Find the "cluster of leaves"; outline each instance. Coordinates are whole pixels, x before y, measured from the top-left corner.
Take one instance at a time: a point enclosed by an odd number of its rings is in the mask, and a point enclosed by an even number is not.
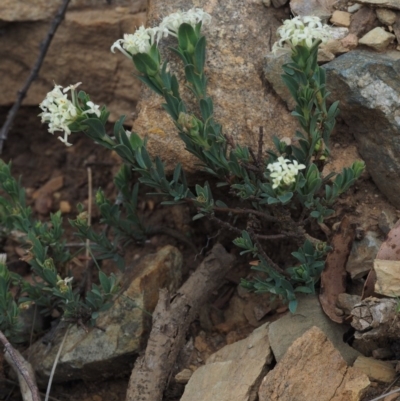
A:
[[[49,223],[43,223],[33,218],[31,207],[27,206],[25,192],[20,182],[14,179],[11,174],[11,164],[7,164],[0,160],[0,189],[6,194],[0,197],[0,225],[4,235],[12,235],[18,239],[27,252],[25,259],[31,266],[34,283],[27,282],[15,273],[10,274],[4,263],[0,263],[0,327],[3,332],[11,335],[12,342],[18,340],[17,334],[20,328],[18,317],[19,310],[10,292],[10,285],[18,286],[21,295],[17,302],[25,307],[34,304],[38,306],[42,314],[50,314],[54,309],[58,310],[65,320],[93,325],[99,312],[111,307],[111,299],[118,289],[117,281],[114,275],[107,276],[99,270],[99,278],[100,286],[93,284],[91,289],[82,297],[78,289],[73,289],[69,278],[62,279],[59,272],[65,272],[69,263],[73,257],[65,245],[61,213],[51,214]],[[128,193],[129,177],[119,175],[115,179],[121,184],[119,188],[127,200],[126,205],[130,221],[137,224],[140,229],[135,234],[135,238],[143,239],[143,232],[136,213],[137,188]],[[132,234],[132,229],[130,224],[119,219],[119,214],[100,191],[98,202],[104,220],[108,223],[117,220],[119,227],[129,227],[128,234]],[[99,252],[101,258],[107,257],[122,260],[119,267],[123,268],[123,260],[116,251],[104,256],[103,242],[99,241],[95,250]],[[79,235],[83,239],[97,240],[90,236]],[[126,175],[130,170],[125,170]]]
[[[354,182],[363,172],[364,166],[363,162],[356,162],[338,174],[332,173],[323,177],[323,167],[329,155],[329,137],[335,125],[335,119],[338,113],[338,102],[334,102],[328,109],[325,71],[317,65],[317,52],[320,41],[316,40],[310,48],[305,45],[298,45],[292,48],[292,62],[284,65],[282,78],[296,102],[296,107],[293,113],[298,119],[301,129],[296,132],[297,139],[293,145],[274,139],[276,151],[269,150],[264,158],[262,148],[258,149],[257,157],[250,148],[236,144],[222,133],[222,127],[214,119],[214,108],[212,99],[207,94],[207,80],[204,72],[206,43],[205,37],[201,35],[201,22],[194,27],[185,23],[178,28],[178,48],[170,48],[182,61],[187,85],[198,104],[198,112],[191,112],[181,97],[178,78],[167,69],[167,62],[161,63],[161,56],[157,46],[153,45],[149,53],[138,53],[131,58],[140,74],[139,79],[165,100],[163,107],[172,119],[187,150],[198,158],[202,163],[204,170],[219,180],[217,186],[227,186],[230,194],[243,203],[244,208],[230,208],[220,200],[215,199],[208,183],[190,188],[179,163],[170,178],[166,176],[163,161],[157,156],[153,161],[146,148],[146,142],[134,133],[126,133],[122,126],[123,116],[115,125],[113,138],[107,135],[104,126],[99,119],[92,118],[85,121],[82,130],[95,141],[117,152],[128,166],[140,175],[139,181],[149,187],[165,198],[164,204],[175,204],[185,202],[195,206],[197,210],[196,219],[206,216],[215,219],[218,214],[235,213],[252,219],[256,214],[262,228],[258,231],[229,228],[242,234],[233,243],[259,259],[257,269],[265,273],[266,278],[259,278],[254,283],[244,282],[245,287],[258,292],[268,291],[278,295],[290,303],[291,311],[296,307],[295,292],[312,292],[323,267],[323,257],[328,248],[323,243],[318,250],[309,242],[305,242],[304,226],[314,220],[320,223],[333,213],[332,205]],[[304,244],[297,252],[291,253],[300,265],[284,270],[279,268],[267,255],[264,242],[277,234]],[[274,186],[268,166],[282,156],[290,163],[305,165],[304,172],[299,170],[294,183]],[[272,235],[262,235],[261,230],[272,231]]]
[[[19,319],[19,309],[11,293],[11,286],[17,284],[19,280],[19,277],[8,270],[4,258],[0,254],[0,329],[6,337],[15,339],[17,342],[19,339],[19,334],[21,326]]]

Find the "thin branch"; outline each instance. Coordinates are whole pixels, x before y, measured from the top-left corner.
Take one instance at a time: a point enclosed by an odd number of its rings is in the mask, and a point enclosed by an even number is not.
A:
[[[21,392],[25,401],[31,400],[34,401],[40,401],[40,397],[38,389],[36,383],[32,367],[21,355],[18,351],[14,349],[2,331],[0,331],[0,340],[3,344],[6,350],[5,356],[7,360],[10,364],[18,376],[21,388]],[[30,392],[30,397],[25,390],[26,386],[24,385],[26,384]]]
[[[279,222],[279,219],[278,219],[263,212],[251,209],[228,208],[226,208],[213,206],[213,210],[219,212],[237,214],[244,214],[248,215],[251,214],[262,217],[264,220],[272,222]]]
[[[257,236],[252,229],[249,229],[248,232],[250,236],[254,242],[257,246],[258,251],[263,257],[271,267],[272,267],[278,272],[283,275],[287,277],[290,277],[288,273],[282,269],[267,255],[257,237]]]
[[[69,325],[65,333],[62,341],[53,364],[49,379],[47,388],[46,392],[45,401],[48,401],[50,396],[50,392],[54,376],[55,371],[64,345],[69,332],[69,330],[71,326]]]
[[[8,136],[8,133],[19,109],[21,104],[27,93],[32,83],[37,77],[49,47],[54,36],[65,15],[70,0],[64,0],[64,1],[53,20],[50,28],[45,39],[40,46],[40,53],[23,87],[18,91],[15,103],[9,111],[5,122],[0,132],[0,154],[2,153],[3,145]]]

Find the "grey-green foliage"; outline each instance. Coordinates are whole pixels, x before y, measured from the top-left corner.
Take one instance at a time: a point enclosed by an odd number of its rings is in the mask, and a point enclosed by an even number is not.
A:
[[[0,330],[10,335],[10,341],[15,342],[19,341],[18,333],[20,328],[19,319],[19,309],[10,292],[11,285],[19,287],[21,295],[17,302],[24,307],[34,304],[38,306],[43,314],[50,314],[53,309],[59,310],[65,320],[87,324],[94,324],[99,312],[109,308],[111,299],[118,289],[117,281],[114,275],[106,276],[103,272],[99,272],[100,285],[93,284],[91,289],[82,296],[77,289],[73,289],[71,282],[66,278],[62,278],[60,272],[64,272],[67,265],[73,257],[65,245],[64,231],[62,227],[62,219],[60,211],[50,215],[50,222],[44,223],[34,219],[31,209],[26,203],[25,192],[20,182],[14,179],[11,173],[11,164],[7,164],[0,160],[0,188],[5,195],[0,197],[0,225],[4,236],[15,234],[27,253],[25,259],[31,266],[34,284],[23,280],[18,274],[10,273],[4,263],[0,263]],[[128,204],[133,202],[131,195]],[[111,253],[110,258],[116,255]]]
[[[268,291],[277,294],[288,302],[291,310],[296,308],[295,292],[313,292],[323,266],[324,255],[328,248],[323,244],[318,249],[305,240],[305,227],[313,221],[321,222],[335,211],[331,208],[339,196],[345,192],[363,172],[364,164],[358,161],[340,173],[324,176],[323,169],[329,154],[329,137],[335,125],[335,119],[339,111],[337,100],[328,108],[325,71],[317,65],[317,52],[320,41],[316,40],[310,48],[305,45],[298,45],[292,48],[292,62],[284,65],[282,78],[296,102],[296,107],[293,113],[297,118],[301,129],[296,132],[297,142],[289,145],[275,138],[275,150],[268,150],[266,157],[262,149],[254,150],[233,143],[222,131],[222,126],[215,121],[213,100],[207,94],[207,79],[204,69],[206,57],[206,39],[201,33],[201,22],[194,27],[184,22],[179,28],[177,48],[170,48],[182,61],[187,86],[197,103],[197,110],[190,110],[180,95],[180,86],[177,78],[167,67],[167,61],[163,62],[156,44],[151,47],[149,53],[138,53],[132,56],[132,60],[140,74],[139,79],[165,100],[163,107],[172,119],[187,150],[199,159],[204,170],[218,180],[217,187],[226,187],[228,194],[241,202],[241,207],[229,207],[220,200],[215,198],[210,183],[198,184],[193,188],[189,187],[180,163],[176,167],[171,177],[166,176],[164,163],[159,157],[151,158],[147,150],[146,142],[135,133],[127,134],[123,127],[124,116],[114,126],[114,137],[107,135],[103,120],[92,118],[82,121],[74,130],[83,132],[98,143],[117,152],[130,169],[139,174],[139,181],[165,198],[164,204],[188,203],[197,209],[196,219],[207,216],[218,221],[219,216],[235,214],[247,220],[240,229],[225,222],[231,229],[242,234],[233,242],[259,260],[258,269],[267,274],[263,277],[243,284],[248,288],[258,292]],[[268,255],[268,239],[286,238],[301,247],[292,255],[300,264],[288,269],[281,268]],[[276,184],[268,167],[277,161],[284,160],[292,166],[300,166],[293,180]],[[250,228],[256,219],[259,228]]]

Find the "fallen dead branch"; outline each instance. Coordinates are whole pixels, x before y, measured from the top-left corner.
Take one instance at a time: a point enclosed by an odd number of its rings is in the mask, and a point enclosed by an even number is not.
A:
[[[346,292],[346,265],[352,246],[355,234],[354,227],[346,215],[341,222],[339,230],[334,236],[332,240],[332,251],[328,254],[325,265],[325,268],[321,275],[321,291],[319,297],[321,305],[326,315],[333,321],[339,323],[343,323],[343,317],[336,314],[336,307],[338,295]]]
[[[221,280],[232,266],[235,258],[227,252],[221,245],[217,244],[197,269],[172,298],[166,289],[160,291],[159,300],[153,315],[153,324],[145,354],[137,359],[131,375],[126,397],[126,401],[161,401],[167,381],[179,352],[184,344],[185,336],[189,326],[211,294],[220,284]]]
[[[40,401],[40,397],[33,369],[29,362],[27,362],[17,350],[13,348],[4,334],[0,330],[0,340],[3,344],[5,348],[5,358],[15,372],[17,374],[22,396],[24,401]]]
[[[0,155],[2,152],[4,142],[7,138],[10,129],[21,104],[27,93],[33,81],[36,79],[49,47],[54,36],[66,13],[70,0],[64,0],[52,22],[52,23],[46,37],[40,46],[40,53],[23,87],[17,92],[17,99],[9,111],[5,122],[0,131]]]

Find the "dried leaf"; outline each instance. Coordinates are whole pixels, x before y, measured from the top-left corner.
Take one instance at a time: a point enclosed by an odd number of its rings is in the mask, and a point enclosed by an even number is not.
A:
[[[344,316],[338,316],[336,312],[337,308],[337,299],[339,294],[346,292],[346,265],[355,235],[355,230],[349,219],[345,216],[342,220],[338,231],[333,237],[331,245],[333,249],[328,255],[326,261],[325,268],[321,276],[321,291],[319,297],[320,302],[323,309],[327,316],[332,320],[338,323],[343,323]]]

